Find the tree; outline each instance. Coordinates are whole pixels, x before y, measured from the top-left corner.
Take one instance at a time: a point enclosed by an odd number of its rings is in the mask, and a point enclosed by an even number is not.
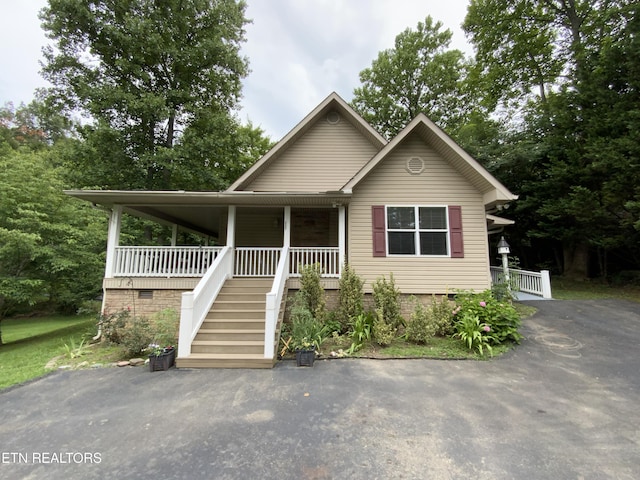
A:
[[[396,37],[394,47],[380,52],[370,67],[360,72],[361,87],[355,89],[352,105],[368,122],[384,135],[390,138],[394,136],[416,116],[422,112],[452,135],[462,126],[475,107],[474,91],[466,81],[470,65],[460,50],[448,50],[452,35],[450,30],[442,30],[442,22],[435,22],[429,15],[424,22],[419,22],[415,30],[407,29]]]
[[[478,51],[478,64],[495,89],[488,93],[494,104],[501,103],[521,118],[521,125],[513,125],[507,143],[512,152],[504,151],[488,165],[497,167],[498,177],[521,196],[515,207],[518,236],[533,241],[557,242],[560,252],[559,270],[569,276],[583,278],[589,275],[590,255],[596,252],[600,274],[607,275],[609,252],[621,254],[639,264],[638,234],[631,226],[634,221],[632,198],[637,195],[640,176],[635,159],[638,154],[638,100],[637,67],[638,6],[630,1],[530,0],[473,0],[464,25]]]
[[[86,142],[76,156],[76,168],[88,173],[85,181],[90,185],[99,184],[109,188],[143,188],[150,189],[193,188],[188,182],[216,163],[224,166],[235,161],[237,122],[232,114],[240,96],[241,80],[248,73],[247,60],[240,55],[240,46],[244,40],[245,2],[233,0],[169,0],[162,2],[151,0],[50,0],[40,15],[45,30],[56,46],[46,48],[43,76],[55,86],[47,93],[48,105],[54,110],[59,109],[70,115],[79,111],[87,119],[80,131]],[[186,142],[204,138],[208,148],[206,158],[191,153],[199,148]],[[221,183],[229,182],[228,178],[220,178]]]
[[[92,298],[99,292],[102,272],[106,221],[105,216],[63,194],[64,186],[56,169],[51,166],[48,151],[31,152],[24,148],[17,150],[10,148],[6,142],[0,142],[0,320],[20,308],[46,303],[55,308],[68,311],[76,309],[82,301]]]

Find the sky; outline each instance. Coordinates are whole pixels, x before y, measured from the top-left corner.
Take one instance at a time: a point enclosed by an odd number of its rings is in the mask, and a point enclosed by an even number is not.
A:
[[[246,27],[246,41],[242,52],[249,60],[251,72],[244,80],[240,114],[241,122],[251,121],[254,126],[260,126],[273,141],[279,140],[327,96],[334,91],[347,101],[352,99],[354,89],[360,85],[358,72],[370,66],[380,51],[392,47],[396,35],[408,28],[413,28],[429,14],[453,32],[451,47],[471,55],[472,51],[460,26],[464,19],[469,0],[247,0],[247,17],[253,22]],[[40,74],[41,48],[50,42],[41,30],[37,12],[46,4],[46,0],[0,0],[0,105],[10,101],[16,105],[32,100],[34,89],[47,86]]]

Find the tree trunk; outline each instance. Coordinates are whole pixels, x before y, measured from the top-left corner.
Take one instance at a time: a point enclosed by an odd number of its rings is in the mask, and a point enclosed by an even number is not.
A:
[[[564,268],[563,273],[564,276],[575,280],[586,280],[588,277],[588,270],[589,248],[586,243],[579,243],[575,244],[568,244],[563,247]]]

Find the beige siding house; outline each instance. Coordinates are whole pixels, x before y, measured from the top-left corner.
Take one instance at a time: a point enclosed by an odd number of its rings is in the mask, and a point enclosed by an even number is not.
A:
[[[326,289],[336,289],[343,264],[347,261],[366,282],[367,291],[378,276],[393,274],[398,287],[405,294],[443,294],[459,289],[485,290],[491,283],[488,235],[511,222],[492,214],[516,197],[421,113],[390,142],[381,136],[334,92],[309,114],[270,151],[224,192],[186,192],[72,191],[66,193],[108,208],[111,213],[104,284],[104,308],[110,311],[130,307],[133,302],[138,312],[146,314],[172,307],[181,314],[178,367],[272,367],[287,290],[296,287],[301,265],[321,263]],[[120,246],[120,219],[123,213],[149,218],[174,226],[173,244],[161,247]],[[176,245],[178,229],[195,233],[203,239],[200,245]]]

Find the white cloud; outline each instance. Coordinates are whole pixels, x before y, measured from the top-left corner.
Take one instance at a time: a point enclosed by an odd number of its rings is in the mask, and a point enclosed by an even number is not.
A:
[[[241,117],[261,126],[272,139],[280,139],[329,93],[335,91],[348,101],[352,98],[353,89],[359,85],[359,72],[369,66],[380,50],[392,47],[396,35],[408,28],[413,28],[429,14],[454,32],[452,47],[471,53],[460,27],[470,0],[319,0],[248,0],[247,15],[254,23],[247,25],[247,40],[242,53],[249,58],[251,72],[244,82]],[[46,4],[46,0],[24,0],[13,2],[4,1],[0,23],[0,101],[28,102],[32,98],[34,89],[45,85],[38,73],[41,47],[47,42],[36,14]]]

